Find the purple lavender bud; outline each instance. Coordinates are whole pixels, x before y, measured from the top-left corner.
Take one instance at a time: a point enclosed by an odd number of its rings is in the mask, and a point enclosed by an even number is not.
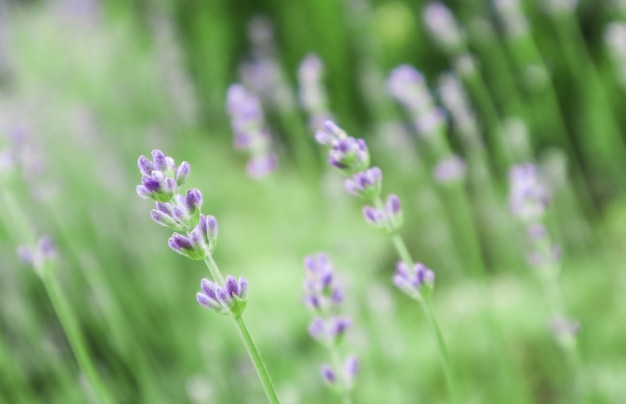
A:
[[[160,191],[162,188],[161,182],[156,179],[149,177],[142,177],[141,181],[143,186],[148,192],[152,193]]]
[[[334,385],[336,382],[336,377],[334,371],[327,365],[323,365],[320,370],[322,378],[326,383],[330,385]]]
[[[321,129],[316,132],[315,137],[316,141],[321,144],[325,146],[332,147],[341,140],[348,137],[347,133],[343,130],[331,120],[326,120],[322,125]]]
[[[183,231],[186,229],[171,216],[159,210],[151,210],[150,214],[152,219],[158,224],[176,231]]]
[[[183,161],[176,171],[175,178],[177,185],[179,186],[183,185],[186,181],[190,174],[191,169],[189,163],[185,161]]]
[[[527,233],[530,238],[534,240],[542,239],[546,236],[547,232],[543,224],[539,223],[532,223],[527,229]]]
[[[382,171],[377,167],[373,167],[358,173],[345,181],[345,189],[351,193],[362,197],[368,200],[372,200],[379,195],[382,185]]]
[[[556,316],[551,322],[550,326],[553,333],[558,337],[562,337],[566,336],[575,338],[579,332],[580,326],[579,322],[575,320],[565,318],[561,316]]]
[[[42,236],[38,241],[38,245],[37,247],[43,258],[46,259],[55,258],[57,250],[55,244],[49,236]]]
[[[28,247],[24,246],[19,246],[17,249],[17,254],[20,260],[24,263],[28,265],[34,265],[35,261],[35,255],[32,249]]]
[[[386,226],[386,220],[385,213],[373,207],[369,206],[364,206],[362,210],[366,222],[371,225],[375,227],[382,228]]]
[[[462,179],[465,174],[466,170],[466,165],[463,159],[458,156],[451,156],[451,157],[441,160],[436,166],[434,170],[434,176],[437,181],[443,183],[454,181],[460,179]]]
[[[313,338],[318,339],[322,339],[325,335],[325,324],[323,319],[319,317],[315,317],[312,321],[308,329],[309,333]]]
[[[203,199],[201,191],[195,188],[194,189],[188,190],[186,195],[185,204],[187,211],[191,213],[194,212],[199,211],[202,205]]]
[[[346,330],[351,326],[352,322],[350,318],[346,317],[336,317],[332,319],[331,327],[328,331],[330,337],[336,340],[342,338]]]
[[[154,168],[159,171],[164,171],[168,169],[168,167],[167,160],[165,155],[162,151],[158,150],[153,150],[151,154],[153,159],[154,164]]]
[[[344,296],[343,292],[339,289],[335,288],[332,292],[331,297],[332,302],[336,304],[340,304],[344,300]]]
[[[541,183],[536,167],[531,164],[524,164],[513,167],[510,171],[509,176],[510,185],[509,200],[510,208],[514,215],[525,221],[530,221],[535,220],[543,215],[546,209],[549,200],[548,195]]]
[[[248,295],[248,282],[246,278],[244,277],[240,277],[239,279],[238,292],[238,298],[242,300],[246,300]]]
[[[461,30],[449,9],[443,3],[437,2],[432,2],[425,7],[424,12],[424,21],[427,28],[434,39],[448,52],[455,52],[464,47],[465,39]]]
[[[141,155],[138,159],[138,166],[141,174],[148,177],[151,176],[152,171],[155,169],[154,165],[150,159],[143,155]]]
[[[186,237],[178,233],[174,233],[168,241],[169,247],[174,251],[193,260],[201,260],[205,258],[207,254],[206,248],[203,242],[203,238],[197,236],[196,232],[192,231],[190,235],[191,238]]]
[[[369,154],[366,143],[363,139],[357,139],[352,137],[348,137],[339,140],[332,146],[329,155],[328,161],[330,165],[335,167],[346,174],[351,175],[367,169],[369,165]]]
[[[238,284],[237,280],[233,277],[229,275],[228,277],[227,275],[225,282],[224,287],[228,296],[231,298],[235,295],[239,294]]]
[[[217,284],[206,279],[202,279],[201,282],[201,288],[204,294],[210,298],[216,300],[217,298],[217,290],[219,287]]]
[[[403,262],[398,262],[396,269],[396,273],[393,277],[394,284],[404,292],[411,297],[418,300],[427,299],[432,291],[434,284],[435,274],[428,268],[420,263],[415,263],[411,269]]]
[[[276,169],[277,165],[277,156],[273,153],[268,153],[268,154],[256,156],[252,158],[247,162],[246,169],[248,173],[251,177],[258,178],[264,177],[272,173]]]
[[[218,232],[218,224],[217,219],[213,216],[210,215],[206,217],[206,225],[207,231],[206,229],[207,239],[211,242],[215,242],[217,238]]]
[[[385,207],[386,207],[386,216],[388,219],[390,226],[395,230],[399,229],[403,222],[403,216],[401,207],[400,200],[397,195],[393,194],[388,196]]]
[[[350,355],[344,363],[344,372],[345,378],[349,386],[351,386],[358,372],[359,368],[359,359],[354,355]]]

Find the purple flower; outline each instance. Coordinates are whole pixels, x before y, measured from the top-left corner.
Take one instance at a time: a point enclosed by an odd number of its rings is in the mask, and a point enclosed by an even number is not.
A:
[[[308,306],[313,309],[320,312],[326,311],[329,307],[341,303],[343,299],[343,293],[335,282],[332,265],[324,253],[319,253],[316,255],[306,257],[304,261],[306,272],[305,288],[306,292],[306,301]]]
[[[327,108],[327,96],[322,82],[323,74],[323,64],[319,57],[312,54],[305,57],[301,63],[298,71],[299,87],[300,87],[299,96],[300,102],[305,110],[310,115],[310,127],[316,129],[325,121],[332,118],[331,114]]]
[[[441,110],[435,107],[432,97],[421,73],[412,67],[407,65],[401,65],[392,71],[388,80],[388,89],[391,94],[409,113],[414,122],[416,128],[420,134],[429,134],[438,130],[445,121],[445,116]]]
[[[434,39],[448,52],[455,52],[461,49],[465,46],[465,41],[464,34],[456,22],[451,12],[443,3],[436,1],[428,4],[424,9],[423,18],[426,27]]]
[[[202,278],[201,285],[201,291],[195,295],[198,303],[207,308],[220,314],[230,315],[236,318],[240,317],[244,310],[247,302],[248,281],[242,276],[238,280],[228,274],[225,280],[223,287],[216,283]]]
[[[326,120],[322,125],[321,129],[316,132],[315,137],[317,142],[324,146],[331,147],[338,143],[339,141],[348,137],[347,133],[343,130],[331,120]]]
[[[48,236],[43,236],[38,239],[36,247],[34,249],[26,246],[19,246],[17,250],[17,254],[21,261],[28,265],[32,266],[38,276],[42,276],[46,265],[56,259],[57,255],[57,249],[52,239]]]
[[[358,139],[351,137],[347,137],[336,141],[331,147],[328,160],[330,165],[337,168],[341,171],[347,174],[355,174],[368,168],[369,164],[369,154],[366,143],[363,139]]]
[[[362,197],[368,200],[372,200],[379,196],[382,186],[382,171],[377,167],[373,167],[358,173],[345,181],[345,189],[351,193]]]
[[[440,161],[436,166],[434,170],[434,176],[437,181],[444,183],[462,179],[465,174],[466,170],[466,165],[463,159],[458,156],[454,155]]]
[[[509,202],[510,208],[514,215],[525,221],[532,221],[544,215],[549,199],[548,194],[541,182],[536,167],[528,163],[513,167],[509,173],[510,190],[509,195]]]
[[[396,286],[412,298],[419,300],[427,298],[430,294],[434,286],[435,276],[432,270],[431,270],[421,263],[416,263],[410,268],[405,262],[399,261],[396,267],[396,273],[393,277],[393,281]]]
[[[234,135],[234,143],[235,147],[248,152],[250,158],[247,164],[247,171],[251,177],[262,177],[272,172],[275,168],[277,164],[276,156],[271,150],[271,144],[269,130],[266,125],[263,111],[259,99],[240,84],[234,84],[228,89],[227,98],[227,110],[229,114]]]
[[[188,163],[184,162],[177,166],[172,158],[167,156],[160,150],[154,150],[152,153],[152,160],[143,155],[139,157],[138,162],[139,170],[142,176],[141,181],[141,185],[136,186],[137,192],[140,197],[153,199],[162,202],[168,202],[176,195],[177,187],[184,184],[190,172],[190,168]]]

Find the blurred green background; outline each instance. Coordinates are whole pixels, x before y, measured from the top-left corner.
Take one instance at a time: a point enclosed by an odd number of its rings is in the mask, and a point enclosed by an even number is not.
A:
[[[374,161],[385,172],[384,190],[401,196],[405,213],[403,233],[414,257],[437,272],[437,286],[433,302],[459,377],[463,403],[571,402],[572,374],[565,357],[549,331],[546,304],[536,277],[524,260],[527,247],[522,229],[507,211],[507,168],[488,141],[486,163],[491,169],[493,193],[486,195],[480,182],[467,185],[474,225],[458,221],[450,201],[433,180],[415,176],[425,162],[419,137],[412,133],[410,120],[389,96],[384,80],[399,63],[417,67],[434,89],[439,74],[453,70],[453,57],[430,37],[421,17],[426,2],[358,0],[174,1],[12,1],[0,0],[0,147],[17,155],[17,171],[1,176],[0,241],[0,403],[81,403],[94,401],[39,277],[16,257],[17,245],[34,245],[37,236],[48,233],[58,245],[57,278],[104,383],[119,403],[254,403],[266,400],[232,322],[202,308],[193,300],[206,269],[171,252],[166,242],[171,233],[149,220],[150,203],[135,196],[137,156],[158,149],[193,168],[188,185],[203,190],[205,213],[217,216],[221,233],[215,257],[223,273],[248,277],[251,295],[245,316],[284,403],[333,402],[337,400],[319,379],[319,366],[328,355],[306,332],[311,316],[303,305],[303,257],[323,250],[329,254],[346,289],[345,312],[354,319],[345,347],[362,359],[353,399],[358,403],[447,403],[445,380],[432,336],[417,306],[390,283],[396,257],[386,236],[368,227],[361,218],[359,201],[344,192],[339,174],[326,168],[323,150],[315,144],[306,113],[298,103],[297,66],[308,53],[316,53],[324,63],[328,105],[338,123],[352,135],[367,139]],[[474,55],[486,99],[469,92],[483,136],[508,137],[507,124],[514,117],[528,126],[529,155],[545,170],[553,195],[547,219],[550,230],[564,252],[560,282],[569,313],[580,322],[579,344],[585,401],[596,403],[626,403],[625,248],[626,227],[625,90],[619,54],[626,52],[626,39],[617,50],[605,41],[609,23],[625,23],[625,4],[581,0],[573,14],[546,12],[546,1],[524,2],[533,49],[506,36],[507,26],[489,1],[447,2],[468,34],[468,51]],[[288,90],[282,99],[262,98],[279,159],[279,169],[263,181],[246,176],[244,155],[234,150],[225,104],[227,87],[242,80],[241,65],[255,56],[248,23],[258,14],[267,17],[273,27],[273,59]],[[502,379],[485,313],[493,313],[502,334],[502,352],[513,381]],[[479,280],[469,262],[478,254],[486,260],[487,277]],[[457,154],[468,156],[452,125],[448,138]],[[23,224],[6,208],[13,199],[27,220]],[[548,78],[528,79],[540,61]],[[465,243],[468,232],[476,232],[479,244]],[[519,155],[519,146],[509,146],[510,155]]]

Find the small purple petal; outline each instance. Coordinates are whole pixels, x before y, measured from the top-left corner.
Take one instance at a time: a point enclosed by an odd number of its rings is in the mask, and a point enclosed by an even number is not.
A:
[[[156,170],[162,171],[166,170],[168,166],[166,157],[164,153],[162,151],[158,150],[153,150],[152,153],[153,160],[154,162],[154,166]]]
[[[143,176],[151,176],[151,172],[155,169],[154,165],[150,159],[143,155],[141,155],[138,159],[138,165],[140,172]]]
[[[323,365],[320,370],[321,374],[322,377],[325,382],[329,384],[333,384],[336,382],[336,378],[335,374],[331,368],[327,365]]]

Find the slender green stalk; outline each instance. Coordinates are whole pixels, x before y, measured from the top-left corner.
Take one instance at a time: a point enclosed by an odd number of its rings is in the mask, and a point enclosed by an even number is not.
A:
[[[102,382],[97,370],[87,350],[85,342],[78,323],[71,313],[71,309],[56,279],[50,271],[44,269],[42,279],[55,311],[62,325],[77,361],[80,367],[91,384],[94,393],[99,403],[114,403],[107,390]]]
[[[433,311],[431,309],[429,300],[420,298],[419,302],[428,319],[432,331],[436,339],[449,391],[451,402],[456,403],[460,402],[458,398],[456,378],[454,373],[453,368],[443,336]],[[413,267],[414,262],[402,237],[388,224],[388,228],[392,242],[397,252],[401,259],[409,268]],[[379,196],[373,201],[377,209],[384,210],[384,204]]]
[[[49,296],[54,309],[60,321],[79,366],[89,382],[99,403],[114,403],[112,397],[104,386],[88,351],[79,326],[72,314],[70,306],[59,286],[51,268],[45,264],[43,268],[35,268],[43,283]],[[5,184],[3,196],[5,210],[13,222],[13,229],[18,233],[21,240],[33,245],[36,238],[32,234],[26,215],[19,206],[15,197]]]
[[[421,301],[420,305],[425,314],[432,329],[435,335],[440,353],[443,366],[446,378],[450,391],[452,402],[458,402],[458,396],[456,380],[447,349],[444,338],[432,309],[430,301]]]
[[[242,317],[233,317],[237,326],[239,333],[251,359],[265,392],[269,402],[273,404],[275,403],[279,403],[279,400],[270,377],[269,373],[261,356],[250,334],[246,324]],[[221,274],[217,265],[210,254],[207,254],[204,261],[213,279],[223,285],[224,283],[224,279]]]
[[[342,402],[342,404],[352,404],[352,400],[350,396],[350,393],[347,387],[345,379],[343,379],[342,382],[340,394]],[[342,363],[341,365],[341,360],[336,346],[331,346],[329,349],[330,351],[334,369],[341,369]]]
[[[235,319],[235,320],[239,333],[253,363],[263,387],[269,402],[272,403],[279,403],[279,400],[270,377],[269,373],[261,356],[249,332],[245,322],[241,316]]]

